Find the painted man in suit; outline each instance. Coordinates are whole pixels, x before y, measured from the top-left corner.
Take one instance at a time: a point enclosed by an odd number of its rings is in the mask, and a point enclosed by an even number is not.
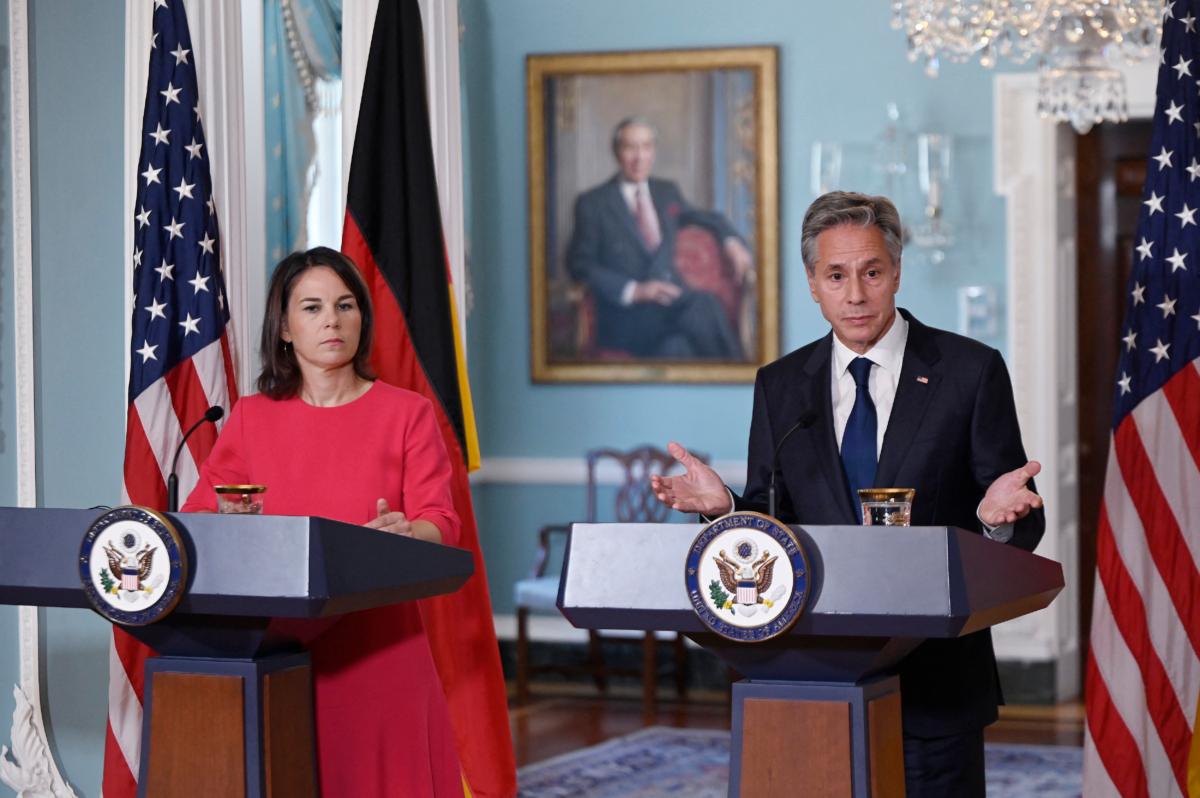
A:
[[[743,497],[728,491],[714,472],[673,442],[669,448],[688,470],[682,476],[652,480],[659,499],[680,510],[718,516],[735,508],[765,512],[771,471],[778,449],[777,517],[791,524],[855,524],[861,519],[854,498],[859,487],[914,487],[913,525],[947,525],[978,531],[991,538],[1032,551],[1044,532],[1044,514],[1031,480],[1041,466],[1025,459],[1010,381],[1000,353],[971,339],[925,326],[894,303],[900,283],[901,227],[897,209],[885,198],[835,191],[818,198],[805,214],[801,248],[811,293],[832,328],[830,334],[762,368],[757,377],[749,444],[747,485]],[[926,641],[900,664],[907,796],[984,796],[983,728],[996,720],[1000,692],[990,632],[986,629],[960,638]]]
[[[750,253],[730,223],[720,214],[690,207],[674,182],[651,177],[656,151],[656,131],[644,118],[632,117],[621,121],[613,131],[612,146],[619,170],[610,180],[580,195],[576,201],[574,229],[568,251],[568,268],[573,278],[587,284],[596,303],[596,345],[644,358],[736,360],[744,359],[740,341],[714,294],[687,288],[674,267],[675,239],[679,226],[694,223],[706,227],[716,236],[740,283],[752,265]]]

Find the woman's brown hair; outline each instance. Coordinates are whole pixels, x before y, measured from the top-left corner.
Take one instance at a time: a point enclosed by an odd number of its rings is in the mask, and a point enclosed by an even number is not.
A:
[[[277,400],[297,396],[302,384],[302,376],[293,349],[283,341],[281,335],[293,286],[302,274],[312,268],[323,267],[331,269],[345,284],[357,302],[362,318],[359,342],[353,360],[354,371],[361,379],[372,380],[376,377],[368,364],[373,333],[373,311],[367,287],[357,268],[345,255],[326,247],[317,247],[304,252],[295,252],[285,257],[275,268],[268,289],[260,346],[262,370],[257,380],[258,392]]]

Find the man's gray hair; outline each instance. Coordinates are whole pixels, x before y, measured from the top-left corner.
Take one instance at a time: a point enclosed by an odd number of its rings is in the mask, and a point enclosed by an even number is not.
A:
[[[884,196],[874,196],[854,192],[834,191],[818,197],[806,211],[802,226],[801,255],[807,271],[813,274],[818,256],[816,239],[824,231],[845,224],[877,227],[883,235],[886,248],[895,265],[900,265],[902,252],[903,230],[898,211],[892,202]]]
[[[640,126],[649,129],[657,141],[658,133],[656,126],[646,117],[639,115],[632,115],[624,118],[614,127],[611,140],[611,147],[615,156],[618,152],[621,134],[626,127],[634,126]]]

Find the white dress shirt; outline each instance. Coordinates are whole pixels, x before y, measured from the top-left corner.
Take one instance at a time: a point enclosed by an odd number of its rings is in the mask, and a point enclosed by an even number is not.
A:
[[[877,441],[876,456],[878,460],[894,402],[901,371],[908,334],[909,323],[897,311],[894,323],[876,344],[862,355],[876,365],[870,370],[868,381],[870,395],[876,409],[877,423]],[[839,452],[845,429],[856,399],[856,384],[848,368],[851,361],[860,356],[833,335],[831,382],[834,429]]]

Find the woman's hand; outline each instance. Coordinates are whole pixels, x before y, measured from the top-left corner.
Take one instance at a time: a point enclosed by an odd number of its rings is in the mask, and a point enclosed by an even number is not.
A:
[[[377,517],[366,524],[367,527],[394,534],[412,537],[430,542],[441,543],[442,537],[441,530],[432,522],[421,519],[410,521],[403,512],[392,512],[385,498],[379,498],[377,502]]]

